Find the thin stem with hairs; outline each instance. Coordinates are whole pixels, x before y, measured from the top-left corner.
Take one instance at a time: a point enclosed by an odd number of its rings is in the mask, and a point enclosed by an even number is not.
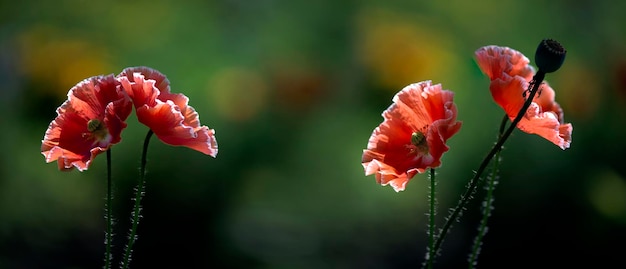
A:
[[[469,269],[475,268],[477,261],[476,261],[479,254],[483,239],[487,231],[487,223],[488,219],[491,215],[493,208],[493,194],[497,180],[498,167],[500,162],[500,154],[503,149],[499,149],[496,153],[491,174],[488,180],[487,191],[483,204],[483,215],[478,229],[478,233],[474,241],[469,258]],[[498,135],[497,139],[501,138],[505,129],[506,124],[509,120],[508,115],[505,114],[503,118],[500,126]]]
[[[435,169],[430,167],[430,191],[429,200],[430,204],[429,219],[428,231],[429,241],[428,251],[426,259],[427,268],[432,269],[433,265],[435,252],[434,251],[435,224],[436,206],[436,196],[435,198],[436,190]]]
[[[462,211],[471,199],[478,185],[480,177],[492,159],[501,148],[514,130],[530,106],[545,76],[545,72],[540,69],[533,78],[529,86],[530,92],[524,104],[511,124],[492,148],[485,157],[479,167],[474,176],[470,181],[466,190],[463,194],[457,205],[447,219],[444,225],[436,239],[434,250],[437,254],[453,222],[457,222]]]
[[[112,189],[111,168],[112,164],[111,157],[111,150],[110,148],[106,151],[107,167],[107,189],[105,209],[106,228],[105,237],[105,262],[104,269],[111,269],[112,253],[111,255],[112,235],[113,237],[112,230],[113,223],[112,214]]]
[[[146,166],[147,160],[147,152],[150,138],[153,134],[152,130],[149,130],[144,141],[140,169],[140,177],[135,191],[136,191],[134,199],[134,209],[131,216],[132,220],[132,226],[129,235],[129,240],[125,251],[123,260],[121,262],[121,266],[123,269],[127,269],[131,260],[132,250],[134,244],[137,238],[137,229],[141,215],[141,200],[144,195],[145,173]]]

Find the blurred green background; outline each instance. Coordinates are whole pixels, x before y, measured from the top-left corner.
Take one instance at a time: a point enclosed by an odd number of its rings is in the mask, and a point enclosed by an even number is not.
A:
[[[515,131],[504,149],[494,211],[479,261],[479,268],[564,268],[594,263],[596,268],[626,268],[626,178],[624,130],[626,121],[626,1],[456,1],[280,1],[276,0],[172,1],[0,1],[0,247],[0,268],[102,268],[103,252],[106,155],[98,156],[88,171],[59,172],[56,163],[46,164],[39,150],[44,132],[71,87],[88,76],[121,72],[124,67],[146,65],[167,74],[174,92],[184,93],[199,113],[201,123],[215,129],[220,151],[216,159],[186,148],[167,146],[154,137],[149,147],[146,197],[132,268],[418,268],[426,250],[427,175],[417,175],[400,194],[376,184],[373,176],[365,177],[360,158],[369,137],[396,92],[409,83],[430,80],[454,92],[463,129],[451,139],[438,174],[439,226],[493,143],[503,111],[490,99],[488,80],[474,63],[473,52],[483,45],[511,46],[531,58],[540,39],[555,38],[569,51],[563,68],[547,77],[574,129],[572,147],[564,151],[538,136]],[[127,235],[133,190],[137,180],[142,143],[147,130],[132,114],[120,143],[112,147],[116,226],[115,256],[116,265]],[[460,222],[454,226],[437,261],[438,268],[463,268],[478,224],[480,199],[471,203]]]

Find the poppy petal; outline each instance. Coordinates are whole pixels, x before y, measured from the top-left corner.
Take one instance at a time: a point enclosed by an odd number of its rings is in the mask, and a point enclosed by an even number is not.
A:
[[[165,76],[156,70],[146,67],[126,68],[118,77],[123,89],[127,91],[132,98],[135,105],[138,120],[150,128],[159,139],[167,144],[175,146],[185,146],[216,158],[218,149],[214,130],[200,124],[198,113],[188,103],[189,99],[183,94],[170,92],[169,82]]]
[[[486,46],[475,51],[476,60],[480,68],[490,79],[490,90],[494,100],[505,112],[513,122],[526,100],[524,94],[533,78],[535,69],[529,65],[529,60],[521,53],[508,47]],[[564,124],[564,114],[559,104],[555,102],[555,91],[544,81],[530,106],[517,126],[520,130],[532,134],[536,134],[548,140],[563,149],[569,148],[571,141],[572,124]]]
[[[406,86],[393,97],[393,103],[382,114],[384,120],[371,134],[367,147],[363,152],[362,163],[366,175],[375,174],[376,182],[382,185],[391,185],[396,192],[404,190],[408,182],[415,174],[424,172],[428,168],[439,167],[442,153],[449,149],[445,142],[460,129],[461,123],[456,120],[457,109],[452,100],[454,93],[441,89],[441,84],[431,85],[430,80]]]
[[[205,126],[199,126],[195,127],[184,124],[185,119],[177,106],[170,101],[164,102],[157,100],[157,105],[152,107],[144,106],[136,110],[138,120],[142,123],[149,127],[160,140],[167,144],[175,146],[185,146],[211,156],[216,157],[218,149],[216,140],[214,139],[215,131]]]
[[[571,124],[562,124],[559,122],[558,115],[551,111],[545,112],[541,112],[539,105],[532,102],[524,117],[520,121],[517,126],[521,130],[530,134],[536,134],[550,141],[562,149],[569,148],[571,141],[571,136],[572,128]]]
[[[70,170],[75,167],[80,171],[87,170],[94,157],[105,151],[112,145],[121,141],[121,132],[126,126],[125,122],[132,109],[129,97],[119,89],[119,85],[113,75],[92,77],[82,81],[68,91],[68,98],[57,110],[57,117],[50,123],[42,141],[41,151],[48,163],[57,160],[60,170]],[[105,129],[102,136],[93,135],[92,131],[87,126],[91,119],[103,122]]]
[[[508,47],[501,47],[492,45],[479,48],[475,53],[478,65],[483,72],[492,80],[499,78],[504,74],[511,76],[520,76],[529,81],[534,74],[534,68],[529,65],[530,60],[520,52]]]
[[[118,76],[118,80],[122,87],[131,98],[135,108],[141,107],[145,105],[152,106],[156,105],[156,100],[160,93],[160,91],[155,85],[155,80],[145,80],[143,76],[139,73],[134,73],[130,76]]]
[[[160,72],[154,69],[144,66],[133,67],[125,68],[117,77],[126,77],[130,79],[134,79],[134,74],[137,73],[143,75],[145,80],[154,80],[154,86],[162,93],[170,93],[170,83],[166,76]]]
[[[505,112],[510,117],[515,118],[519,111],[523,106],[525,101],[523,97],[523,93],[528,84],[522,77],[511,77],[505,74],[503,77],[491,81],[489,89],[494,100]]]

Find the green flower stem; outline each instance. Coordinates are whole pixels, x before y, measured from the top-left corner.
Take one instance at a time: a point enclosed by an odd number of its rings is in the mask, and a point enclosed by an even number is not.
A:
[[[509,118],[507,114],[504,114],[503,118],[501,122],[500,129],[499,127],[498,139],[501,139],[502,136],[506,127],[506,123],[508,122]]]
[[[106,151],[107,165],[107,190],[105,210],[106,227],[105,242],[105,269],[110,269],[111,267],[112,253],[111,255],[112,235],[112,230],[113,222],[111,210],[112,210],[112,191],[111,168],[112,164],[111,157],[111,147]]]
[[[545,77],[545,73],[540,69],[535,75],[529,86],[530,90],[530,94],[515,118],[512,123],[495,145],[492,148],[483,160],[474,176],[470,181],[468,187],[462,196],[457,205],[447,219],[437,238],[435,245],[435,253],[438,252],[445,237],[453,222],[456,222],[460,216],[461,211],[464,209],[474,193],[478,184],[480,177],[493,157],[497,153],[514,130],[528,109],[542,82]]]
[[[128,268],[131,259],[132,249],[135,242],[137,238],[137,229],[141,213],[141,200],[144,195],[145,174],[145,170],[147,161],[146,159],[149,142],[150,139],[153,134],[152,130],[149,130],[144,141],[141,161],[140,172],[140,176],[136,190],[136,195],[134,199],[134,210],[132,214],[132,225],[129,236],[129,239],[124,256],[124,258],[121,265],[124,269]]]
[[[428,229],[429,240],[428,255],[426,259],[427,263],[427,269],[433,269],[434,254],[435,255],[434,247],[435,221],[435,217],[436,213],[435,208],[436,200],[435,196],[436,192],[435,169],[431,167],[430,172],[430,194],[429,198],[430,202],[429,223],[429,231]]]
[[[493,201],[493,193],[495,188],[496,182],[497,173],[500,160],[501,149],[496,152],[491,175],[488,182],[487,191],[483,206],[483,216],[480,223],[477,236],[476,236],[469,259],[469,269],[475,268],[476,264],[476,260],[484,237],[487,231],[487,223],[488,219],[491,215],[493,209],[492,205]],[[505,114],[501,123],[498,135],[498,140],[502,137],[506,124],[509,120],[508,115]]]

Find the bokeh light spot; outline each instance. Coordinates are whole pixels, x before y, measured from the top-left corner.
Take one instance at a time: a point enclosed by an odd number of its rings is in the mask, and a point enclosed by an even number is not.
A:
[[[454,67],[460,65],[458,60],[450,50],[449,46],[453,43],[449,37],[445,36],[444,31],[437,31],[436,27],[426,19],[422,20],[411,18],[405,18],[398,14],[394,14],[378,9],[364,9],[357,17],[357,31],[359,39],[358,57],[367,70],[373,74],[377,83],[386,88],[396,91],[406,85],[415,82],[423,80],[441,81],[452,76]]]
[[[64,97],[72,86],[84,79],[95,75],[112,73],[112,66],[108,61],[108,52],[106,48],[88,40],[68,36],[62,30],[48,26],[35,26],[15,38],[19,48],[19,64],[21,75],[42,85],[49,85],[38,89],[47,93]]]
[[[230,67],[218,71],[209,81],[208,86],[209,98],[210,102],[216,106],[219,115],[230,120],[239,121],[246,121],[256,116],[266,107],[268,90],[266,81],[255,71],[240,67]]]
[[[589,199],[598,212],[612,219],[615,219],[620,221],[626,223],[626,180],[612,171],[605,170],[607,171],[600,172],[597,177],[593,181],[593,185],[589,191]]]

